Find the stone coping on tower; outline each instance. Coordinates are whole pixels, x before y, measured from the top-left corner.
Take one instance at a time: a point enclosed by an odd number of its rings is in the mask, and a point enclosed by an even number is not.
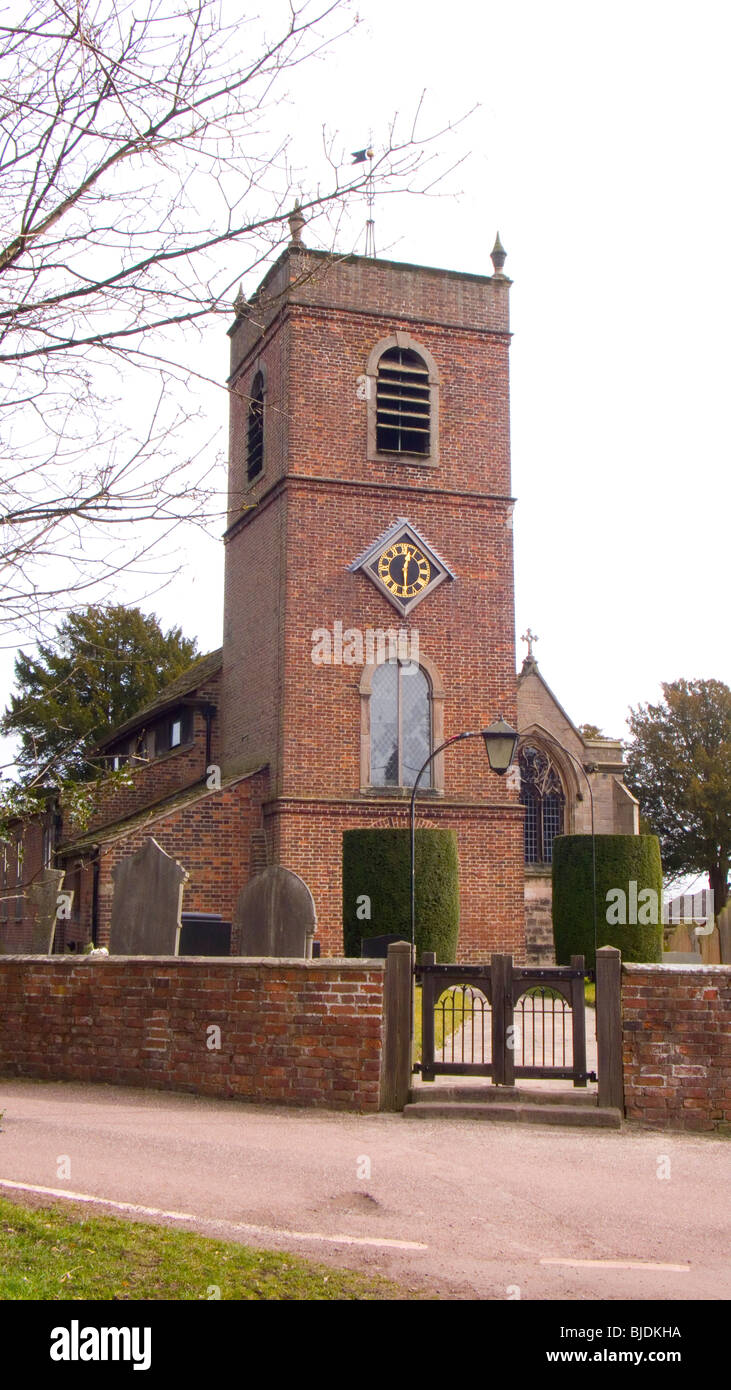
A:
[[[232,340],[232,377],[274,319],[286,306],[370,315],[398,322],[438,323],[450,327],[509,335],[509,289],[511,282],[505,275],[485,276],[467,272],[347,255],[341,256],[297,246],[285,249],[249,300],[238,302],[236,319],[227,332]]]

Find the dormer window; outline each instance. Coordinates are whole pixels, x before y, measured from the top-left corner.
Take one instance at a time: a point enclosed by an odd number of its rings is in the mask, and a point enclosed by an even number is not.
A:
[[[248,414],[247,447],[247,481],[251,482],[263,471],[264,425],[264,380],[262,372],[258,371],[253,379]]]
[[[367,431],[367,454],[369,459],[437,464],[439,456],[438,417],[439,374],[431,353],[407,333],[400,331],[376,344],[369,356],[366,369]]]
[[[155,738],[155,752],[158,757],[163,755],[190,742],[193,736],[193,711],[189,708],[183,708],[175,711],[157,727]]]

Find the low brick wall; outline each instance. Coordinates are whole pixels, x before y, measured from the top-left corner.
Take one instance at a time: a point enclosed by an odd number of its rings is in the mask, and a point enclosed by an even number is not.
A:
[[[624,964],[622,968],[622,1010],[625,1110],[627,1117],[671,1128],[711,1132],[731,1123],[731,966],[704,966]]]
[[[0,1074],[48,1079],[81,1080],[170,1089],[263,1102],[369,1111],[379,1109],[382,1042],[384,963],[326,959],[312,961],[235,958],[116,957],[87,959],[77,956],[31,957],[0,957]]]

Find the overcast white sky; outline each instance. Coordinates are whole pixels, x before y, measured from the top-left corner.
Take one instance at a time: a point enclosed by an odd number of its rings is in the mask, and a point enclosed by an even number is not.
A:
[[[512,421],[518,635],[532,626],[542,672],[575,722],[594,721],[608,734],[624,735],[627,706],[660,697],[659,682],[680,677],[731,679],[731,644],[728,639],[729,557],[729,323],[731,319],[729,208],[729,6],[700,0],[692,8],[666,0],[537,2],[533,0],[422,0],[417,6],[392,0],[362,0],[360,27],[322,64],[299,74],[289,111],[299,166],[319,160],[322,123],[339,132],[346,150],[384,142],[393,111],[411,114],[425,88],[424,131],[454,120],[477,102],[480,110],[443,144],[453,156],[469,155],[450,183],[461,197],[379,199],[376,208],[377,251],[394,259],[490,274],[489,254],[497,227],[507,251],[512,290]],[[143,607],[197,635],[202,651],[221,643],[222,549],[195,534],[181,577]],[[204,350],[209,367],[225,378],[228,342],[219,324]],[[225,426],[225,394],[210,397]],[[8,692],[12,675],[8,653],[1,666]],[[121,598],[138,599],[134,584]]]

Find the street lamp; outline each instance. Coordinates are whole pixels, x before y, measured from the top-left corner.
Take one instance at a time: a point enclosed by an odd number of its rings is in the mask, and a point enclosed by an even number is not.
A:
[[[448,746],[460,741],[479,736],[484,740],[485,748],[491,770],[501,777],[507,772],[512,762],[518,740],[517,732],[501,718],[485,729],[476,731],[466,731],[453,736],[437,747],[425,761],[418,773],[412,791],[410,813],[410,865],[411,871],[410,890],[411,936],[412,954],[415,946],[415,802],[420,779],[432,760]]]
[[[501,718],[480,733],[484,741],[490,767],[492,771],[501,776],[507,772],[512,763],[518,738],[517,732]]]

